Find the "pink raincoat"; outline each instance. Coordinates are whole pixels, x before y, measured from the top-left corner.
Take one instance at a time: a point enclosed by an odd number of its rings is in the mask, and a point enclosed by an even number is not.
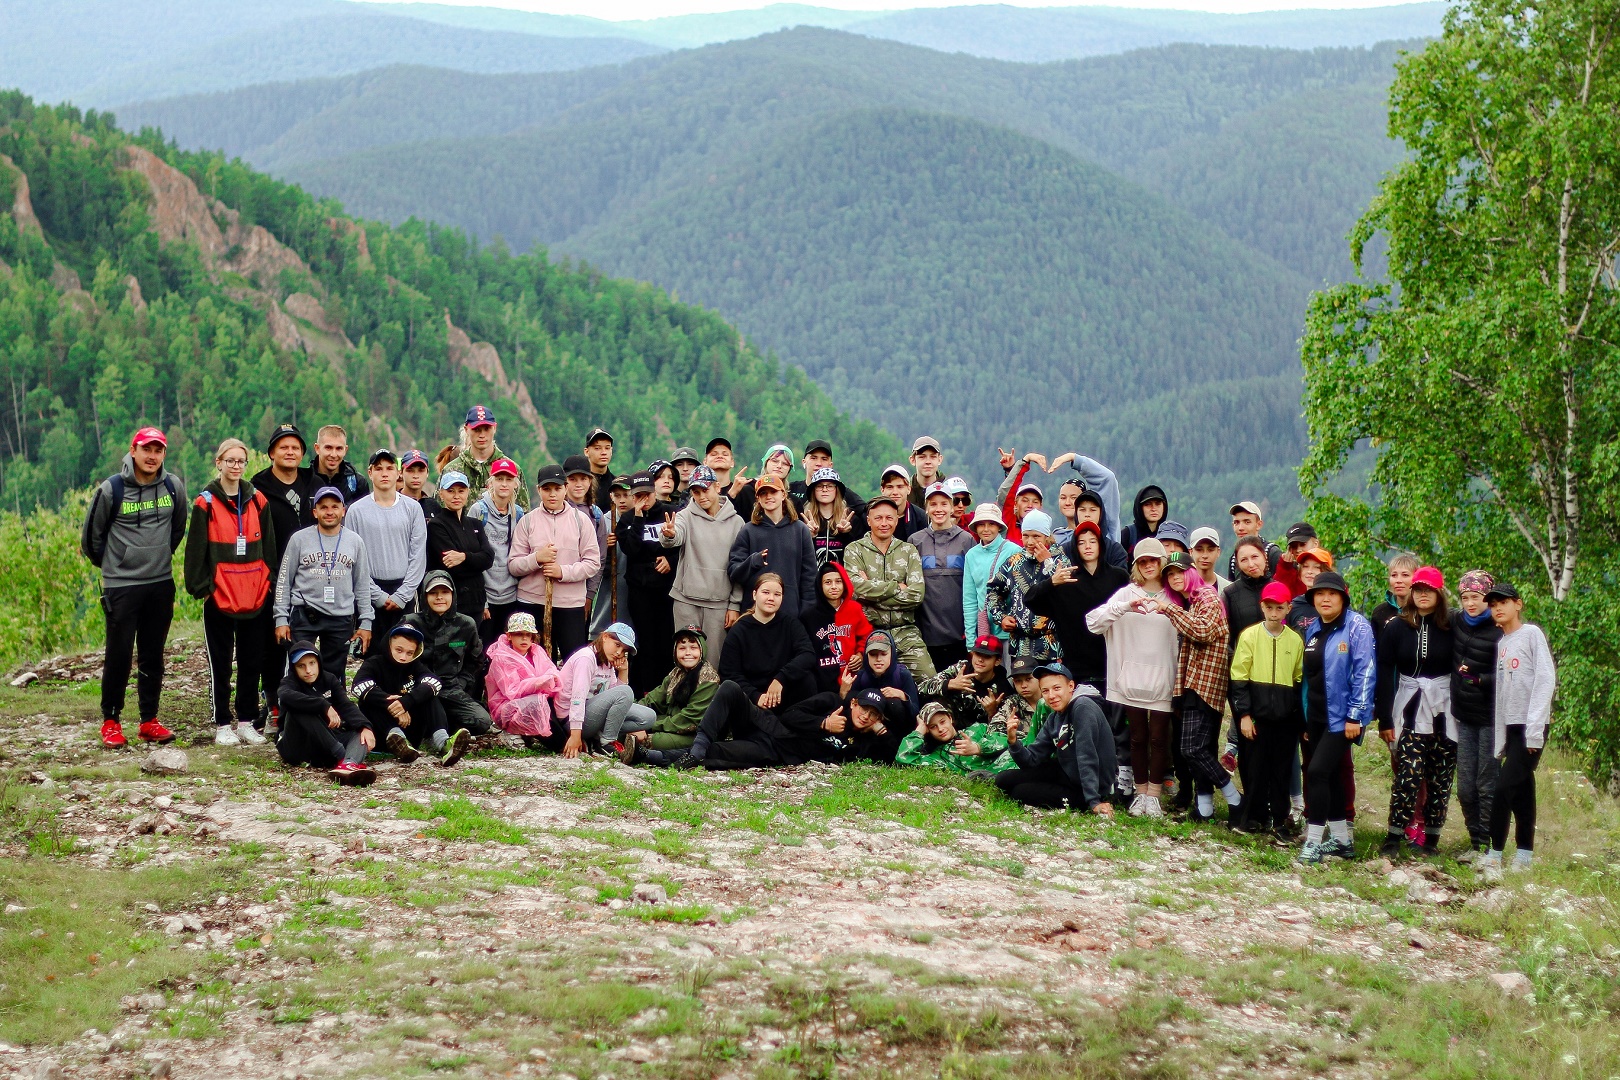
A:
[[[518,653],[503,633],[491,646],[488,652],[489,665],[486,686],[491,715],[496,726],[502,730],[516,735],[547,736],[551,734],[551,696],[559,687],[559,671],[538,643],[533,644],[526,655]]]

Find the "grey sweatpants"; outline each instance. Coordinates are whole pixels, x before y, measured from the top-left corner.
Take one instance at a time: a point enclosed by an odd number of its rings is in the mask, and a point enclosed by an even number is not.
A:
[[[673,626],[678,631],[685,625],[696,625],[702,629],[706,637],[706,656],[713,658],[718,658],[726,636],[725,616],[728,609],[724,607],[703,607],[677,599],[672,599]]]
[[[1494,753],[1494,730],[1490,724],[1476,726],[1458,723],[1456,776],[1458,800],[1462,810],[1471,846],[1477,849],[1489,843],[1491,817],[1500,764]]]
[[[650,730],[657,718],[652,709],[636,703],[634,692],[628,684],[618,684],[587,700],[582,735],[585,740],[605,744],[618,741],[623,733]]]

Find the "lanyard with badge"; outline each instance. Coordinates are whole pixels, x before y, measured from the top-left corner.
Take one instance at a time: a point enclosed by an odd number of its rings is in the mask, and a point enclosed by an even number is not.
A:
[[[322,562],[327,582],[324,588],[323,597],[323,603],[332,604],[336,602],[336,594],[335,587],[332,582],[332,573],[336,564],[341,544],[342,529],[340,528],[330,559],[328,559],[324,547],[324,534],[317,529],[317,541],[320,549]]]
[[[245,534],[244,517],[244,497],[239,490],[237,494],[231,503],[237,517],[237,533],[235,545],[235,555],[239,558],[247,556],[247,538]]]

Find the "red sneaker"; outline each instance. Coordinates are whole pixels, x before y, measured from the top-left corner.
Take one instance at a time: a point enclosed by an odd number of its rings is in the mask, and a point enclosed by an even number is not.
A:
[[[175,735],[154,718],[143,721],[139,727],[138,734],[142,740],[162,744],[174,741]]]
[[[101,740],[103,747],[111,749],[117,749],[127,747],[127,741],[123,733],[120,721],[116,719],[105,719],[101,729]]]
[[[347,786],[367,786],[374,782],[376,775],[373,770],[362,764],[341,761],[328,771],[329,777],[341,784]]]

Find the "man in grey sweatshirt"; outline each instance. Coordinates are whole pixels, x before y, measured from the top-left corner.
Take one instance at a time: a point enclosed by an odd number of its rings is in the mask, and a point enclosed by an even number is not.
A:
[[[190,507],[183,482],[164,468],[166,437],[158,427],[144,427],[136,432],[119,473],[100,484],[92,498],[81,534],[81,551],[101,571],[106,634],[101,696],[103,745],[111,749],[126,746],[120,720],[133,660],[138,654],[137,693],[140,719],[139,738],[149,742],[167,743],[175,737],[157,718],[164,673],[163,654],[174,611],[175,592],[172,559],[183,538]]]
[[[277,639],[285,644],[295,640],[318,641],[322,671],[344,677],[348,641],[359,639],[362,649],[369,647],[373,620],[373,589],[364,539],[342,525],[345,512],[341,490],[327,485],[316,492],[313,501],[316,524],[296,532],[285,547],[276,584],[274,612]]]
[[[372,576],[373,592],[372,640],[378,649],[385,648],[390,630],[406,615],[416,610],[416,594],[426,572],[427,550],[426,520],[417,501],[400,495],[398,459],[392,450],[380,449],[372,454],[367,468],[371,493],[352,502],[344,518],[344,526],[365,541],[368,568]]]

